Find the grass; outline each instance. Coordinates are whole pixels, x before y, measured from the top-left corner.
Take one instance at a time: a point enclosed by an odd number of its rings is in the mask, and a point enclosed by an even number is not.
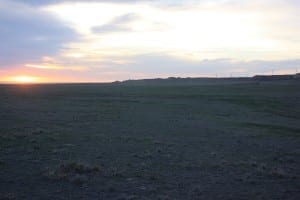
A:
[[[15,194],[11,193],[7,193],[5,194],[0,194],[0,200],[16,200],[17,199]]]
[[[6,163],[0,165],[0,194],[14,193],[17,199],[46,199],[50,197],[54,199],[118,199],[133,196],[137,199],[246,199],[252,194],[268,194],[268,199],[298,199],[296,194],[286,197],[282,191],[289,189],[294,191],[298,185],[293,177],[299,178],[299,140],[294,139],[299,136],[299,83],[284,85],[267,84],[255,85],[248,84],[203,86],[123,86],[101,85],[48,85],[34,86],[26,91],[16,86],[3,86],[0,91],[0,159]],[[147,189],[156,188],[152,191]]]
[[[43,174],[47,177],[51,179],[60,180],[68,180],[68,181],[77,185],[82,185],[88,182],[88,175],[97,174],[101,172],[101,168],[98,166],[92,166],[88,164],[80,162],[76,162],[74,161],[72,162],[68,162],[60,164],[60,165],[53,169],[47,169],[47,171]]]
[[[269,124],[256,123],[250,122],[252,123],[248,122],[246,123],[241,123],[240,125],[241,127],[258,129],[261,130],[257,135],[261,135],[261,136],[265,135],[262,133],[267,133],[271,135],[286,136],[300,137],[300,129],[298,128],[288,127],[279,125]]]

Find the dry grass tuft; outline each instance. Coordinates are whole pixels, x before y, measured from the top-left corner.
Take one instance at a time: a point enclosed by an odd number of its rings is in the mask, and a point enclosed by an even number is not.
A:
[[[92,166],[87,164],[76,162],[70,162],[68,163],[64,163],[60,165],[56,168],[54,169],[48,169],[47,171],[44,175],[49,178],[51,179],[60,180],[67,180],[77,185],[81,185],[87,182],[88,180],[88,175],[95,173],[101,172],[101,168],[98,166]]]
[[[76,174],[76,175],[70,178],[70,182],[71,182],[76,185],[80,185],[80,186],[88,182],[88,177],[86,175],[80,174]]]
[[[271,170],[269,174],[269,176],[276,178],[290,178],[289,174],[282,169],[280,168],[275,168],[271,169]]]
[[[98,172],[100,171],[100,167],[96,166],[91,166],[87,164],[75,162],[71,162],[69,163],[65,163],[60,165],[58,170],[64,173],[77,173],[82,174],[87,173]]]

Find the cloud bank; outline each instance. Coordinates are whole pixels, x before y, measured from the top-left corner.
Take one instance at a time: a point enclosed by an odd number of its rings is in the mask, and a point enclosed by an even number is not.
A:
[[[114,3],[126,3],[143,2],[152,2],[156,0],[16,0],[16,1],[32,5],[40,6],[43,5],[53,4],[64,3],[68,2],[69,3],[83,2],[87,3],[85,2],[101,3],[105,2]]]
[[[0,57],[0,67],[8,67],[38,60],[39,59],[44,56],[49,56],[54,55],[59,52],[65,43],[76,40],[79,37],[75,31],[65,25],[59,20],[47,13],[37,10],[32,7],[10,1],[1,1],[0,4]]]
[[[127,25],[131,22],[134,21],[139,17],[135,14],[133,13],[129,13],[115,18],[111,21],[106,24],[99,26],[92,27],[92,31],[99,34],[115,32],[129,32],[133,30]]]
[[[300,2],[295,0],[244,0],[147,0],[142,1],[134,0],[44,0],[0,0],[0,82],[2,77],[15,74],[32,74],[38,77],[46,76],[47,80],[104,81],[123,80],[133,78],[143,78],[177,76],[232,76],[242,76],[258,74],[283,73],[293,73],[300,69],[300,18],[299,14]]]

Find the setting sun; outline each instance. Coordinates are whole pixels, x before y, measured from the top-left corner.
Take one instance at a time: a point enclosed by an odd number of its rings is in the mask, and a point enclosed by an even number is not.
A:
[[[10,76],[9,81],[17,83],[35,83],[40,81],[40,78],[31,76],[14,76],[16,77],[11,77]]]

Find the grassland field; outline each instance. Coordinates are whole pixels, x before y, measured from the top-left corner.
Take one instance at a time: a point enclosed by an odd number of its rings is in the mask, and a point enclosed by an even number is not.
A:
[[[249,82],[233,84],[179,85],[154,85],[78,84],[4,85],[0,85],[0,199],[52,199],[167,199],[287,199],[300,200],[300,81],[267,81],[265,82]]]

